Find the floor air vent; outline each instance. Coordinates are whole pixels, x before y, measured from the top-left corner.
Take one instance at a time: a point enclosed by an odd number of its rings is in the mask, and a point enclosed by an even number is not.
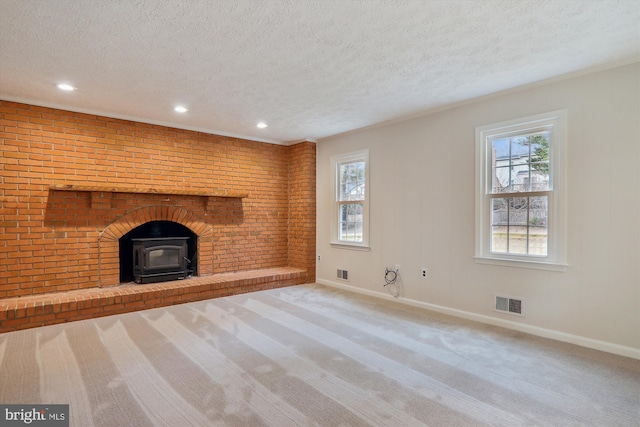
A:
[[[345,270],[337,269],[337,278],[347,281],[348,281],[348,270]]]
[[[496,296],[495,303],[495,310],[498,311],[521,316],[524,316],[524,304],[522,299],[508,297],[502,296]]]

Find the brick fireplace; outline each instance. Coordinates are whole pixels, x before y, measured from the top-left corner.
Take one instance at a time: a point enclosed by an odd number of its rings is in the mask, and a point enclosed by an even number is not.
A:
[[[315,281],[315,143],[303,142],[289,147],[10,102],[0,101],[0,135],[3,141],[0,165],[0,308],[7,307],[6,313],[0,312],[0,331],[70,320],[78,316],[53,315],[52,319],[33,322],[12,322],[17,326],[7,328],[25,302],[62,300],[73,294],[94,295],[106,307],[106,289],[114,292],[123,287],[120,278],[119,239],[140,225],[152,221],[170,221],[184,226],[197,236],[197,284],[210,287],[222,277],[234,285],[219,293],[203,292],[202,287],[191,290],[200,297],[190,296],[182,285],[183,298],[167,298],[167,304],[213,296],[255,290],[258,282],[261,288]],[[141,288],[128,291],[143,299]],[[171,284],[164,284],[162,289],[170,294]],[[267,276],[278,280],[260,278],[262,270]],[[108,314],[109,310],[102,310],[98,315]]]

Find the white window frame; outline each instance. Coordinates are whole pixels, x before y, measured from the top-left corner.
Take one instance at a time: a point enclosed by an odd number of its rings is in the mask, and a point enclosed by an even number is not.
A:
[[[476,127],[476,152],[475,257],[476,263],[557,271],[566,271],[566,231],[567,227],[566,214],[566,161],[566,109],[552,112]],[[492,156],[491,142],[494,138],[504,135],[532,132],[544,129],[550,129],[549,164],[548,227],[547,256],[518,255],[491,252],[491,189],[492,175],[491,160]]]
[[[332,183],[332,196],[331,234],[330,243],[332,247],[350,249],[369,250],[369,206],[370,182],[369,178],[370,174],[369,149],[357,151],[331,157]],[[339,201],[339,185],[340,183],[339,170],[340,165],[355,162],[365,162],[365,193],[364,200],[361,201],[363,209],[363,235],[362,242],[344,241],[339,239],[339,208],[344,202]]]

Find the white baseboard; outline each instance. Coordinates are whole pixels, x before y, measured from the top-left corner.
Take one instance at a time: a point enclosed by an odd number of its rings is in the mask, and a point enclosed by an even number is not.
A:
[[[640,360],[640,349],[620,345],[554,330],[539,327],[456,309],[446,307],[406,298],[401,297],[395,298],[388,293],[359,288],[354,286],[317,278],[316,283],[349,291],[379,298],[385,299],[420,308],[465,319],[518,331],[542,337],[556,340],[606,352]]]

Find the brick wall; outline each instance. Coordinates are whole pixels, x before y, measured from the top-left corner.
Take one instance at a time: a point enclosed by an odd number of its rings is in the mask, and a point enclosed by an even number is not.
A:
[[[288,264],[294,266],[306,269],[309,277],[315,278],[315,253],[316,249],[315,234],[316,210],[316,145],[306,141],[290,147],[289,154],[289,174],[290,178],[289,191],[289,239]]]
[[[0,139],[2,155],[0,159],[0,298],[118,284],[113,272],[112,242],[145,219],[169,219],[187,226],[199,236],[204,275],[291,265],[307,269],[310,281],[315,280],[315,143],[302,143],[289,147],[10,102],[0,101]],[[51,190],[51,184],[68,185],[152,188],[160,190],[185,190],[196,192],[223,189],[245,193],[248,197],[201,197],[197,195],[177,195]],[[97,273],[108,271],[106,278]]]

